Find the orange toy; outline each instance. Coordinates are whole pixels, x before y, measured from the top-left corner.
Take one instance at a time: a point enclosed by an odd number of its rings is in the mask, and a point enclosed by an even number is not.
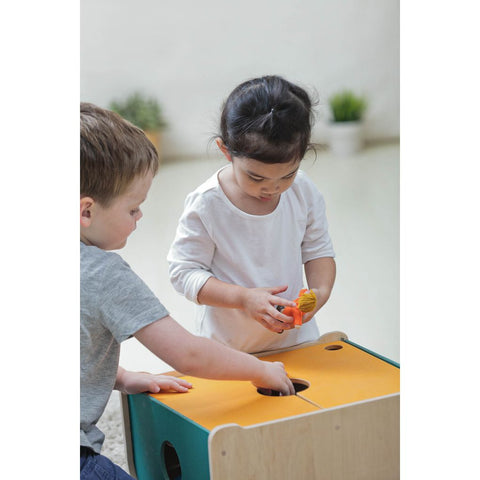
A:
[[[277,310],[288,316],[292,316],[294,319],[294,324],[295,328],[301,327],[303,321],[303,317],[304,313],[314,310],[316,303],[316,295],[311,290],[301,289],[295,302],[297,306],[295,307],[289,307],[277,306]]]

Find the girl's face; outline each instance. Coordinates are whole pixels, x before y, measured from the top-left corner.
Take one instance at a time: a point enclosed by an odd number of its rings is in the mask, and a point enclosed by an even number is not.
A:
[[[294,180],[300,165],[300,161],[294,161],[287,163],[267,164],[257,160],[245,158],[241,158],[233,157],[232,162],[233,174],[235,181],[242,192],[249,197],[265,204],[277,204],[281,194],[291,186]]]

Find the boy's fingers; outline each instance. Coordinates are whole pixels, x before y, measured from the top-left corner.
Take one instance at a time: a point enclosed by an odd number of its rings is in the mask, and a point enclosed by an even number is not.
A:
[[[156,375],[156,379],[155,377],[156,382],[161,383],[166,383],[172,385],[174,381],[175,382],[182,385],[183,386],[190,388],[192,387],[192,384],[184,379],[178,377],[163,375]]]
[[[148,389],[148,391],[152,393],[156,393],[160,392],[161,388],[157,383],[152,381],[153,382],[150,382]]]
[[[183,379],[179,378],[176,378],[177,382],[181,384],[183,386],[188,388],[192,388],[192,384],[189,382]]]
[[[171,390],[179,392],[184,392],[188,391],[188,389],[192,387],[191,383],[185,380],[173,377],[169,378],[161,377],[154,383],[150,387],[149,391],[153,393],[157,393],[160,391],[167,391]]]
[[[296,393],[293,384],[290,379],[288,379],[289,381],[289,389],[290,395],[294,395]]]
[[[185,386],[178,384],[180,383],[174,382],[169,385],[161,387],[161,390],[166,391],[172,390],[178,392],[187,392],[189,389]]]
[[[188,392],[189,389],[186,387],[179,385],[178,384],[174,390],[175,390],[175,391],[183,393],[184,392]]]

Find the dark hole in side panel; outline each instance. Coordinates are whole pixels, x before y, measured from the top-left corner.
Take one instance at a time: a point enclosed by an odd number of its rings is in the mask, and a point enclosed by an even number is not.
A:
[[[167,475],[168,480],[181,480],[182,477],[180,464],[178,456],[176,450],[170,442],[167,441],[162,444],[162,457],[164,461],[164,464]]]

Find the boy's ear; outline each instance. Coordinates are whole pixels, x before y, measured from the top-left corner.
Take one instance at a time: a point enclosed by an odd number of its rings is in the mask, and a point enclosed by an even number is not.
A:
[[[90,226],[92,214],[92,208],[95,202],[91,197],[81,197],[80,200],[80,224],[82,227],[86,227]]]
[[[232,163],[232,158],[230,152],[229,152],[227,147],[224,143],[221,138],[217,137],[216,140],[215,140],[218,147],[230,163],[231,161]]]

